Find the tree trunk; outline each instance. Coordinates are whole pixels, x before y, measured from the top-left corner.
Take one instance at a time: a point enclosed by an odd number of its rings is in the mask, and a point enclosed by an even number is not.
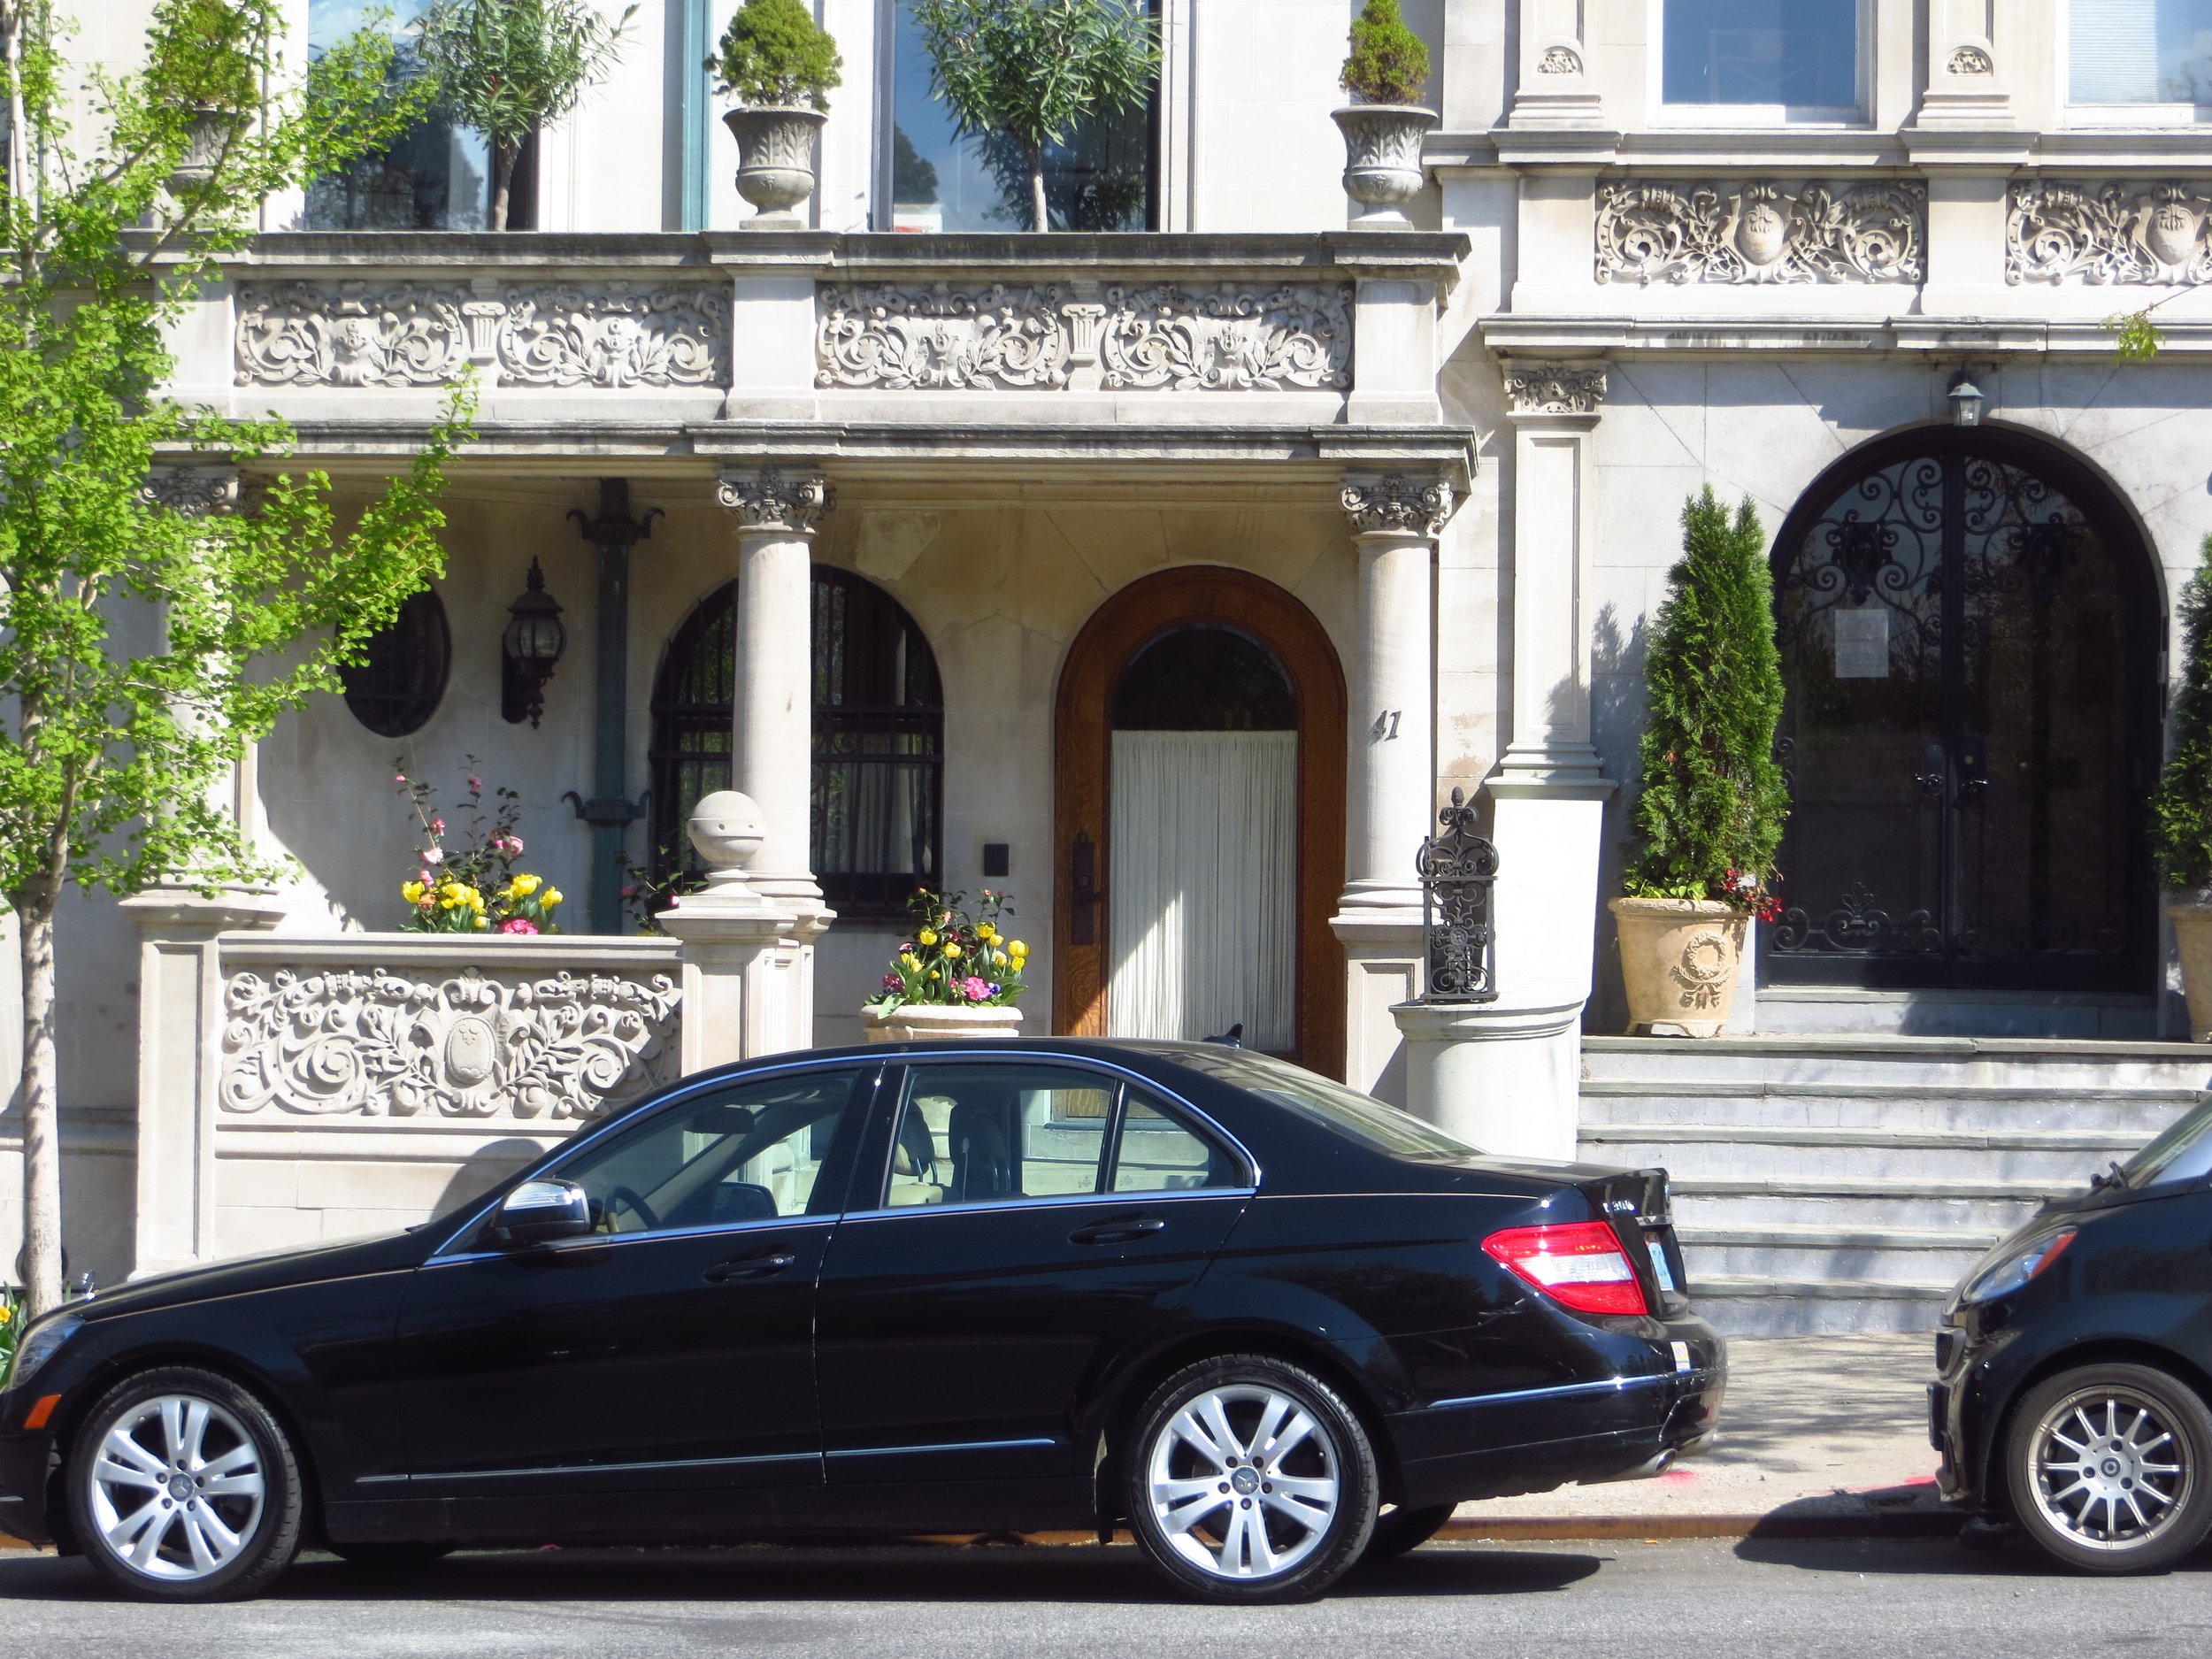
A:
[[[513,173],[519,153],[519,144],[494,138],[490,146],[493,172],[493,185],[490,206],[490,229],[498,233],[506,231]]]
[[[24,1014],[24,1040],[19,1097],[22,1123],[23,1171],[24,1288],[30,1317],[35,1317],[60,1305],[65,1292],[61,1243],[61,1179],[55,1014],[54,899],[50,892],[18,905]]]
[[[1032,198],[1033,232],[1047,232],[1049,227],[1043,178],[1041,146],[1024,146],[1028,167]]]

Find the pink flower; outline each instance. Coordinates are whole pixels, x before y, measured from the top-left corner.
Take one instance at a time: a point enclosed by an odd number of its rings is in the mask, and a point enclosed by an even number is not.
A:
[[[506,850],[512,856],[520,856],[525,850],[523,840],[518,836],[510,835],[506,838]]]
[[[421,854],[425,864],[434,865],[442,863],[443,855],[442,849],[433,848]]]
[[[501,925],[500,932],[508,934],[537,935],[540,931],[534,922],[525,918],[516,917],[508,919]]]
[[[406,775],[403,772],[401,773],[396,773],[395,781],[404,785],[407,781]]]
[[[480,793],[481,787],[480,779],[477,775],[471,773],[467,778],[467,787],[472,793]]]
[[[883,978],[881,982],[883,989],[895,991],[902,989],[904,983],[897,974],[887,973]]]
[[[441,835],[446,832],[446,822],[442,817],[433,819],[431,826],[433,833]]]
[[[636,896],[638,890],[635,885],[623,887],[620,890],[620,896],[626,900],[632,899]]]
[[[979,1002],[987,1001],[994,993],[992,986],[979,977],[972,976],[959,983],[959,990],[972,1002]]]

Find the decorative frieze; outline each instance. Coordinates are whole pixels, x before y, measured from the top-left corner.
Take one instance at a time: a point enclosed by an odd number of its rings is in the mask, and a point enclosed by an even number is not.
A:
[[[241,476],[235,469],[221,468],[208,470],[160,467],[150,471],[142,492],[148,501],[186,518],[201,518],[230,511],[240,503]]]
[[[824,476],[810,474],[787,478],[780,469],[770,467],[754,472],[726,472],[718,480],[716,492],[718,503],[737,517],[741,531],[781,531],[795,534],[811,534],[822,516],[835,510],[835,488]]]
[[[1596,280],[1601,283],[1917,283],[1923,276],[1926,196],[1924,185],[1903,181],[1870,182],[1836,188],[1814,182],[1793,188],[1764,181],[1708,182],[1645,181],[1602,186],[1596,226]]]
[[[1340,492],[1340,504],[1349,518],[1355,534],[1398,533],[1435,537],[1440,534],[1455,510],[1455,492],[1451,483],[1432,476],[1414,477],[1394,472],[1371,479],[1346,479]]]
[[[384,970],[336,969],[234,973],[227,979],[219,1099],[226,1112],[255,1113],[271,1106],[295,1114],[590,1118],[627,1102],[678,1075],[680,990],[667,974],[643,982],[601,974],[529,978],[488,974],[472,967],[438,979]]]
[[[242,386],[427,387],[452,382],[471,365],[494,384],[543,388],[726,387],[730,380],[731,300],[723,288],[697,282],[647,286],[626,282],[505,284],[478,278],[463,287],[365,281],[241,283],[237,302],[236,379]]]
[[[2212,244],[2208,244],[2208,220],[2212,219],[2212,183],[2107,183],[2100,187],[2038,180],[2011,186],[2007,220],[2007,277],[2010,284],[2077,280],[2086,285],[2196,285],[2212,279]]]
[[[822,387],[873,389],[1113,389],[1193,391],[1340,389],[1350,386],[1354,289],[1348,285],[1289,285],[1270,289],[1228,282],[1212,289],[1084,282],[1034,285],[823,286],[818,300],[818,381]]]
[[[1607,369],[1603,362],[1533,362],[1508,361],[1502,377],[1510,414],[1517,416],[1594,414],[1607,390]]]

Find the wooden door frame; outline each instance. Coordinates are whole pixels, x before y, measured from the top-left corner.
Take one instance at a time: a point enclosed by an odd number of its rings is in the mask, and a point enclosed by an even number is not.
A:
[[[1294,1026],[1301,1064],[1333,1077],[1341,1077],[1344,1056],[1343,954],[1328,923],[1344,882],[1348,698],[1336,647],[1312,612],[1287,591],[1249,572],[1202,565],[1166,570],[1135,581],[1104,601],[1080,630],[1064,662],[1056,703],[1053,1030],[1064,1034],[1105,1034],[1108,898],[1113,884],[1109,819],[1111,703],[1118,676],[1137,654],[1164,634],[1190,626],[1218,626],[1246,634],[1268,648],[1288,672],[1298,709]],[[1076,843],[1085,834],[1091,840],[1099,897],[1093,904],[1093,943],[1074,944]]]

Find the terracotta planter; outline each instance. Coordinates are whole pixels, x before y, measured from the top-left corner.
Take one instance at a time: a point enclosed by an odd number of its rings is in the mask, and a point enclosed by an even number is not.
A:
[[[2185,994],[2188,1009],[2191,1041],[2212,1041],[2212,902],[2185,900],[2169,902],[2167,909],[2175,928]]]
[[[1608,903],[1617,923],[1622,965],[1630,1015],[1629,1035],[1710,1037],[1722,1033],[1734,997],[1749,917],[1746,911],[1718,901],[1617,898]]]
[[[733,110],[725,114],[725,122],[737,140],[741,154],[735,185],[741,196],[762,211],[742,222],[741,228],[751,230],[803,229],[803,219],[793,210],[808,199],[816,186],[813,161],[815,142],[827,118],[824,112],[804,107],[764,107]]]
[[[1348,158],[1343,178],[1344,190],[1363,210],[1351,215],[1348,225],[1355,229],[1404,229],[1411,227],[1402,208],[1425,188],[1425,177],[1422,163],[1422,139],[1439,119],[1434,112],[1418,106],[1366,104],[1339,109],[1331,113],[1345,136]]]
[[[1018,1007],[905,1004],[885,1017],[871,1007],[861,1010],[864,1027],[871,1042],[982,1039],[1009,1040],[1018,1037],[1022,1013]]]

